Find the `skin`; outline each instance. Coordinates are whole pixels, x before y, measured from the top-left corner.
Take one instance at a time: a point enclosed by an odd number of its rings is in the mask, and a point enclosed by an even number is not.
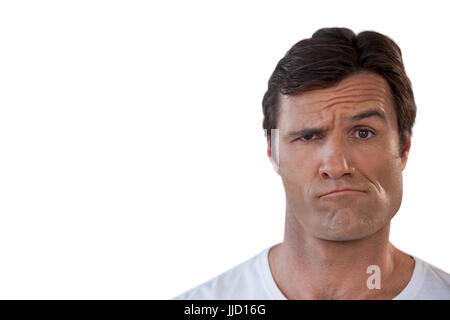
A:
[[[414,259],[393,246],[389,241],[390,221],[400,208],[402,197],[402,174],[407,162],[411,141],[408,135],[405,153],[399,156],[399,138],[396,115],[389,85],[382,77],[373,73],[363,72],[344,79],[335,86],[327,89],[310,91],[299,95],[280,95],[279,131],[278,148],[279,164],[270,150],[275,150],[268,139],[267,153],[284,186],[286,197],[286,218],[284,240],[269,251],[269,264],[274,279],[282,293],[289,299],[391,299],[403,290],[411,278],[414,266]],[[368,290],[366,282],[370,274],[366,273],[368,265],[378,265],[381,271],[381,289]],[[290,133],[307,127],[328,127],[326,132],[293,138]],[[368,109],[374,109],[384,116],[385,120],[375,116],[353,121],[345,119]],[[335,188],[349,187],[360,191],[332,196],[322,196]]]

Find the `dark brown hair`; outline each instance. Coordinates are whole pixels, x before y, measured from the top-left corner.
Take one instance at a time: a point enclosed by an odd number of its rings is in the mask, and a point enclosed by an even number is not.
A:
[[[361,32],[357,35],[351,30],[347,28],[322,28],[315,32],[311,38],[299,41],[292,47],[278,63],[268,82],[268,89],[264,95],[262,103],[264,116],[263,125],[267,135],[270,136],[270,131],[277,128],[279,111],[278,98],[280,94],[287,95],[294,95],[317,89],[325,89],[335,85],[345,78],[362,71],[373,72],[383,77],[389,84],[393,97],[398,124],[400,156],[403,154],[406,142],[405,131],[411,136],[416,114],[416,108],[411,83],[406,74],[402,59],[401,50],[393,40],[386,36],[374,31],[367,31]]]

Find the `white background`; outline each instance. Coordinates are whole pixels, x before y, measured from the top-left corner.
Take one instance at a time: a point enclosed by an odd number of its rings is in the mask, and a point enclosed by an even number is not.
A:
[[[283,186],[267,158],[261,102],[271,73],[279,60],[292,45],[322,27],[348,27],[355,31],[374,30],[392,37],[402,49],[405,66],[413,85],[418,110],[409,161],[404,173],[404,197],[402,207],[392,222],[391,240],[395,246],[450,272],[449,243],[449,160],[448,125],[450,117],[448,39],[450,24],[444,2],[428,1],[426,6],[406,1],[284,1],[1,1],[0,6],[0,299],[168,299],[215,276],[283,239],[285,201]]]

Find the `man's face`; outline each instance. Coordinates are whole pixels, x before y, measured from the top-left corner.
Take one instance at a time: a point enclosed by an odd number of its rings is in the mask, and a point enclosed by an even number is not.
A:
[[[400,208],[402,197],[402,171],[407,163],[408,151],[400,158],[398,154],[399,140],[397,121],[389,85],[382,77],[372,73],[361,73],[343,80],[337,85],[328,89],[316,90],[293,96],[282,95],[280,100],[279,129],[279,171],[286,193],[288,220],[296,225],[297,229],[322,239],[343,241],[363,238],[372,234],[385,226]],[[326,195],[334,189],[351,188],[359,191],[337,193]],[[367,111],[366,117],[353,117]],[[408,137],[407,151],[411,141]]]

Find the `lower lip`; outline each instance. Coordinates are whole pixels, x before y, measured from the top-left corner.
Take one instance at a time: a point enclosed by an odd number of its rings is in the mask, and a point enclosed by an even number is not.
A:
[[[361,195],[364,193],[360,191],[348,190],[344,190],[346,191],[342,191],[334,192],[323,196],[320,198],[334,198],[349,195]]]

